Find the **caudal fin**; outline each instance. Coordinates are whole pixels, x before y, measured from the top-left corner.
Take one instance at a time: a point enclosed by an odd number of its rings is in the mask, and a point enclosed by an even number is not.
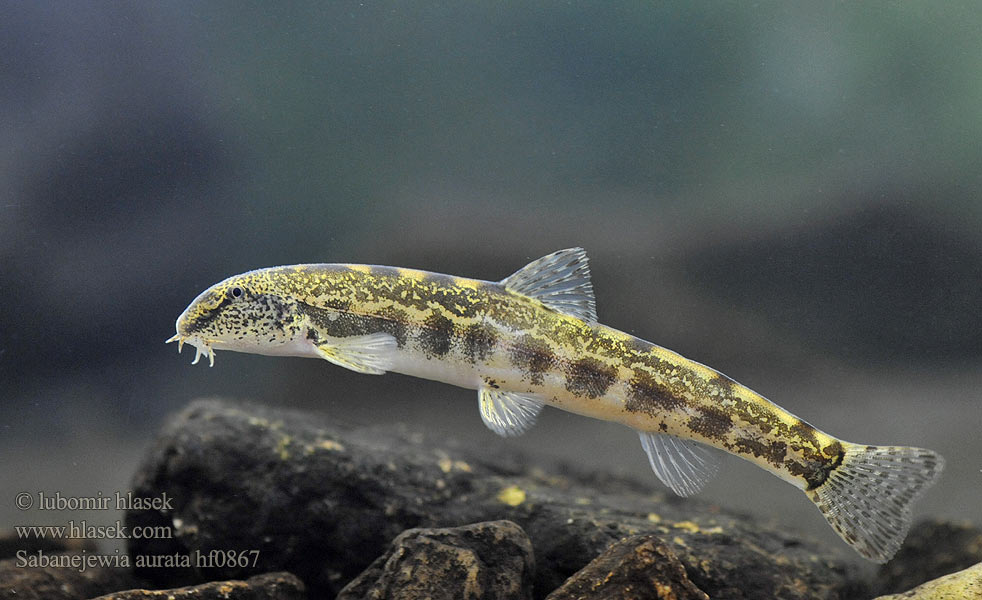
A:
[[[897,552],[911,525],[911,503],[936,481],[943,468],[944,459],[933,451],[919,448],[888,446],[872,446],[844,443],[845,451],[841,464],[834,469],[820,486],[807,492],[837,533],[860,554],[874,562],[885,563]]]

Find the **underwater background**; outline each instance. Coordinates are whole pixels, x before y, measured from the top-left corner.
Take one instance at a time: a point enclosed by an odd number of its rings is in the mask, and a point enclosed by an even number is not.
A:
[[[16,509],[18,492],[89,496],[127,490],[141,457],[167,416],[199,396],[232,397],[316,411],[351,426],[395,422],[487,449],[521,448],[536,464],[627,473],[660,489],[632,430],[549,409],[523,438],[500,440],[480,422],[475,392],[399,375],[363,376],[320,361],[219,352],[211,370],[165,344],[181,311],[202,290],[227,276],[260,267],[307,262],[353,262],[396,265],[496,281],[552,250],[582,245],[590,255],[600,320],[718,369],[828,433],[854,442],[926,446],[948,458],[943,478],[915,507],[916,514],[982,522],[982,108],[982,13],[975,2],[762,3],[680,2],[650,3],[239,3],[3,3],[0,7],[0,527],[63,522],[50,511]],[[700,496],[809,534],[857,561],[803,494],[736,457],[724,456],[724,471]]]

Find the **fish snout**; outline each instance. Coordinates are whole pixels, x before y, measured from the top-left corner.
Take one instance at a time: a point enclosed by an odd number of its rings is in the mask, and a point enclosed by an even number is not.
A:
[[[208,342],[204,340],[201,336],[189,333],[189,312],[191,308],[190,305],[179,317],[175,324],[176,334],[164,341],[167,343],[178,342],[178,351],[180,354],[186,342],[195,347],[196,353],[194,358],[191,364],[197,364],[203,354],[209,358],[209,366],[213,366],[214,362],[215,352]]]

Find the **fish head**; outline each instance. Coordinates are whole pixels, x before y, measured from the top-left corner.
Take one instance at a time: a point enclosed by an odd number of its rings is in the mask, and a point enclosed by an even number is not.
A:
[[[302,340],[300,315],[295,302],[279,291],[268,274],[261,270],[233,276],[210,287],[197,296],[176,320],[176,335],[165,342],[177,342],[179,353],[185,343],[197,348],[192,364],[196,364],[202,355],[208,356],[210,365],[214,364],[215,351],[219,349],[261,354],[289,355]]]

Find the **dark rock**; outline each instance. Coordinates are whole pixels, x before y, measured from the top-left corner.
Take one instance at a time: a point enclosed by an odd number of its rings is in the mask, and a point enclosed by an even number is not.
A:
[[[66,560],[68,555],[47,553],[42,550],[37,550],[17,558],[0,560],[0,600],[83,600],[115,591],[140,586],[144,583],[135,578],[130,570],[110,567],[85,567],[55,566],[24,566],[30,564],[29,560],[37,561],[38,551],[46,558],[57,561]]]
[[[534,564],[531,541],[519,526],[509,521],[493,521],[453,528],[429,529],[413,529],[400,534],[392,543],[387,553],[373,562],[366,570],[342,590],[336,600],[414,600],[419,598],[455,600],[460,598],[516,600],[531,599]]]
[[[597,558],[570,578],[558,589],[548,596],[546,600],[656,600],[670,598],[678,600],[709,600],[709,596],[697,588],[688,578],[684,567],[669,547],[655,535],[646,534],[629,537],[616,542]]]
[[[164,429],[134,480],[134,494],[153,498],[166,491],[174,500],[174,512],[128,512],[126,525],[174,526],[174,538],[130,540],[131,555],[206,554],[213,550],[258,551],[256,565],[193,567],[180,575],[199,580],[238,578],[253,573],[289,569],[303,580],[314,595],[335,594],[369,565],[403,530],[419,527],[448,527],[505,518],[519,524],[532,540],[536,558],[535,595],[542,598],[618,540],[641,533],[658,534],[681,561],[694,585],[714,598],[869,598],[857,567],[782,529],[775,529],[694,499],[668,499],[631,481],[608,476],[562,477],[519,468],[517,463],[476,451],[442,449],[426,444],[421,435],[388,428],[342,432],[318,415],[212,400],[193,402]],[[136,572],[161,583],[172,581],[175,570],[141,568]]]
[[[306,598],[304,585],[295,575],[284,572],[259,575],[243,581],[236,580],[211,582],[200,585],[167,590],[130,589],[101,596],[92,600],[302,600]]]
[[[966,568],[982,561],[982,529],[968,524],[942,521],[921,521],[912,528],[903,546],[891,561],[879,569],[875,586],[879,594],[897,593],[908,590],[925,582]]]

